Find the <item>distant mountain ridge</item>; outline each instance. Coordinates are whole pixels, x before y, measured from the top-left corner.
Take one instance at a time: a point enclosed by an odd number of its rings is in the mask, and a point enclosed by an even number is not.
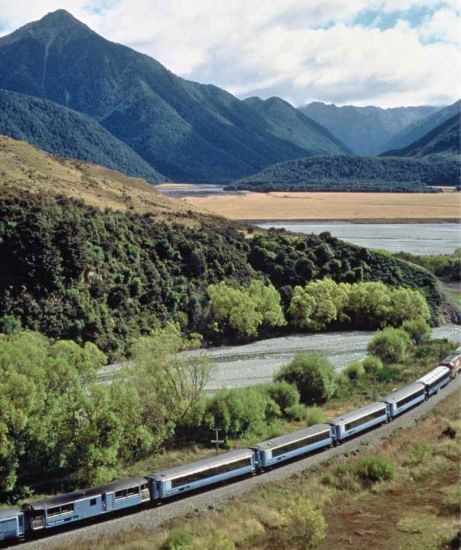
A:
[[[260,113],[273,124],[273,134],[280,138],[289,140],[312,153],[312,155],[339,154],[350,151],[343,143],[324,127],[313,120],[287,102],[278,97],[273,97],[263,100],[258,97],[251,97],[243,100],[249,105]]]
[[[461,104],[461,100],[459,100],[454,103],[437,111],[422,119],[413,123],[392,138],[386,145],[385,152],[392,150],[402,149],[417,141],[446,121],[456,115],[460,116]]]
[[[320,102],[314,102],[299,108],[303,113],[326,128],[350,149],[354,153],[360,155],[376,155],[386,150],[389,140],[410,124],[423,118],[439,109],[438,107],[429,106],[392,108],[386,109],[373,106],[364,107],[348,106],[339,107],[333,104],[327,104]]]
[[[121,171],[127,175],[142,178],[153,184],[167,180],[147,163],[127,145],[115,137],[92,118],[52,102],[23,94],[0,89],[0,134],[28,142],[52,154],[94,163],[109,168]]]
[[[227,181],[253,173],[274,162],[311,155],[313,151],[300,146],[298,138],[290,140],[283,125],[280,129],[249,105],[216,86],[199,84],[179,78],[155,60],[122,45],[110,42],[97,34],[63,10],[59,10],[0,39],[0,87],[10,90],[50,100],[90,116],[130,147],[150,165],[166,176],[177,181]],[[312,126],[311,137],[317,132],[321,144],[316,149],[338,153],[338,140],[329,138],[327,130]]]
[[[461,123],[459,114],[456,114],[444,122],[413,143],[402,149],[395,150],[386,152],[383,156],[410,156],[419,157],[437,154],[450,155],[455,155],[459,158],[460,151],[461,129]]]

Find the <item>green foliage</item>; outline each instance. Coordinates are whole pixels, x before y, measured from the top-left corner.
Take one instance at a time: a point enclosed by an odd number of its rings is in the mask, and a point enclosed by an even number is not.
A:
[[[359,461],[355,467],[356,475],[365,483],[372,483],[380,481],[387,481],[392,479],[395,474],[395,468],[387,459],[380,457],[372,457],[368,458],[365,458]]]
[[[280,296],[276,289],[270,284],[266,287],[261,281],[255,280],[250,283],[249,288],[233,288],[222,281],[218,284],[208,286],[208,294],[210,299],[213,318],[221,323],[221,331],[224,327],[244,336],[256,336],[261,325],[265,324],[272,327],[282,326],[286,323],[280,303]]]
[[[345,283],[337,283],[329,278],[310,282],[305,287],[295,286],[288,311],[296,327],[314,330],[323,330],[332,324],[351,324],[357,326],[367,325],[373,327],[383,326],[387,324],[398,326],[406,319],[418,319],[427,320],[430,316],[430,311],[425,299],[419,292],[406,288],[399,288],[395,289],[378,282],[367,282],[351,284]]]
[[[407,333],[403,330],[389,327],[375,334],[375,335],[368,345],[368,349],[369,353],[381,359],[385,363],[401,362],[404,358],[410,343],[410,339]]]
[[[357,382],[365,376],[365,369],[362,363],[357,361],[355,361],[346,366],[343,372],[348,377],[351,382]]]
[[[366,375],[373,378],[379,374],[383,367],[382,360],[375,356],[368,356],[362,361],[362,365]]]
[[[285,414],[289,419],[298,421],[305,420],[307,411],[305,406],[300,403],[298,403],[287,408],[285,412]]]
[[[275,383],[268,384],[265,388],[270,398],[276,402],[283,414],[287,414],[291,415],[290,411],[299,404],[300,396],[299,392],[296,386],[283,380]]]
[[[313,354],[300,353],[295,356],[291,363],[281,368],[275,377],[275,382],[284,381],[296,385],[300,394],[301,402],[309,405],[314,404],[321,404],[327,401],[333,394],[335,389],[334,374],[334,370],[327,358],[321,355]]]
[[[431,327],[422,319],[414,319],[416,320],[406,321],[402,324],[402,328],[410,337],[414,344],[420,344],[429,340],[431,336]]]
[[[227,187],[231,189],[263,191],[359,191],[425,192],[427,185],[455,185],[460,183],[459,160],[455,158],[434,155],[426,158],[383,157],[339,156],[301,158],[273,164],[258,173],[238,180]]]
[[[400,252],[393,255],[396,257],[421,266],[429,271],[438,277],[451,281],[460,281],[461,277],[461,248],[457,248],[452,254],[430,255],[423,255],[419,256],[404,252]]]
[[[305,418],[307,426],[311,426],[313,425],[325,423],[326,419],[324,411],[318,407],[309,407],[305,412]]]
[[[431,322],[435,322],[443,301],[435,277],[422,269],[384,255],[351,246],[327,234],[299,236],[273,231],[246,239],[234,224],[186,215],[187,224],[161,222],[151,215],[142,216],[108,211],[102,212],[70,199],[49,199],[44,196],[12,193],[1,196],[0,210],[0,319],[18,319],[23,327],[40,331],[51,337],[93,342],[112,358],[118,358],[138,336],[148,334],[156,323],[179,322],[185,333],[200,332],[207,342],[219,343],[230,338],[249,338],[248,334],[270,335],[283,324],[283,315],[291,307],[293,289],[315,307],[313,318],[303,304],[292,310],[289,329],[301,325],[367,328],[387,321],[388,301],[384,300],[385,308],[379,305],[379,298],[390,293],[386,285],[423,289],[431,310]],[[216,325],[207,290],[211,284],[216,290],[218,303],[223,302],[218,291],[222,289],[226,298],[222,309],[223,320]],[[347,308],[342,302],[348,281],[352,281]],[[359,285],[373,283],[373,288]],[[380,278],[385,284],[375,283]]]
[[[226,440],[239,438],[251,434],[263,433],[269,424],[281,416],[280,408],[263,388],[253,388],[249,388],[220,390],[212,397],[205,401],[201,416],[198,420],[199,429],[205,441],[209,441],[211,430],[217,426],[223,428],[223,435]],[[196,432],[196,426],[191,428]]]
[[[284,525],[280,548],[294,548],[313,549],[318,547],[324,539],[326,534],[327,524],[321,511],[311,503],[312,502],[304,497],[299,497],[295,499],[284,513]]]
[[[163,550],[189,550],[193,549],[193,538],[191,534],[186,531],[180,530],[175,530],[171,532],[161,548]]]

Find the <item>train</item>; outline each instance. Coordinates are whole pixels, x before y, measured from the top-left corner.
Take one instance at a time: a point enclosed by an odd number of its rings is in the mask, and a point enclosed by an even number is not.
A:
[[[44,533],[97,518],[108,517],[118,511],[133,510],[142,506],[157,505],[175,497],[243,477],[264,472],[273,467],[341,443],[358,434],[391,421],[411,408],[425,401],[449,384],[461,371],[461,346],[435,368],[414,382],[385,396],[381,399],[365,406],[334,418],[323,424],[316,425],[253,445],[247,448],[226,452],[216,456],[141,477],[131,478],[6,509],[0,509],[0,543],[26,540]]]

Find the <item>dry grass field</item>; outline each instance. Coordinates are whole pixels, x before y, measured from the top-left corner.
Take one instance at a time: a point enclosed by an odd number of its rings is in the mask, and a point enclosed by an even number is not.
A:
[[[459,221],[461,210],[461,195],[457,193],[422,194],[416,193],[345,193],[283,192],[261,193],[246,192],[239,194],[229,194],[205,196],[188,196],[183,198],[192,206],[205,209],[212,213],[236,220],[326,220],[342,220],[384,222],[397,221],[401,222],[434,221]]]

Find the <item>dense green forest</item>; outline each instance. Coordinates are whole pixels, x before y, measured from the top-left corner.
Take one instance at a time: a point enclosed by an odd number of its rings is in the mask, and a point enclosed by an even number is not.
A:
[[[422,290],[428,300],[432,322],[437,322],[443,300],[436,278],[426,270],[391,257],[342,242],[329,234],[297,236],[276,230],[245,237],[243,227],[224,220],[191,213],[177,216],[175,222],[158,221],[153,214],[140,215],[98,210],[68,198],[49,198],[38,195],[5,193],[0,202],[0,332],[19,325],[53,337],[94,343],[112,358],[122,355],[133,338],[149,332],[156,324],[176,320],[185,332],[201,333],[207,342],[222,342],[230,338],[241,340],[256,336],[217,329],[210,302],[209,286],[224,281],[231,287],[246,287],[254,280],[272,284],[280,295],[280,304],[287,323],[284,327],[263,322],[256,333],[260,336],[295,330],[295,325],[288,311],[294,287],[327,277],[337,282],[351,283],[375,281]],[[347,326],[368,326],[364,320],[347,320]],[[339,318],[330,327],[342,326]]]
[[[335,156],[327,157],[313,157],[282,162],[273,165],[252,176],[247,177],[229,185],[227,189],[242,189],[256,191],[367,191],[417,192],[426,191],[429,185],[460,185],[460,165],[459,160],[436,155],[431,157],[420,158]]]

